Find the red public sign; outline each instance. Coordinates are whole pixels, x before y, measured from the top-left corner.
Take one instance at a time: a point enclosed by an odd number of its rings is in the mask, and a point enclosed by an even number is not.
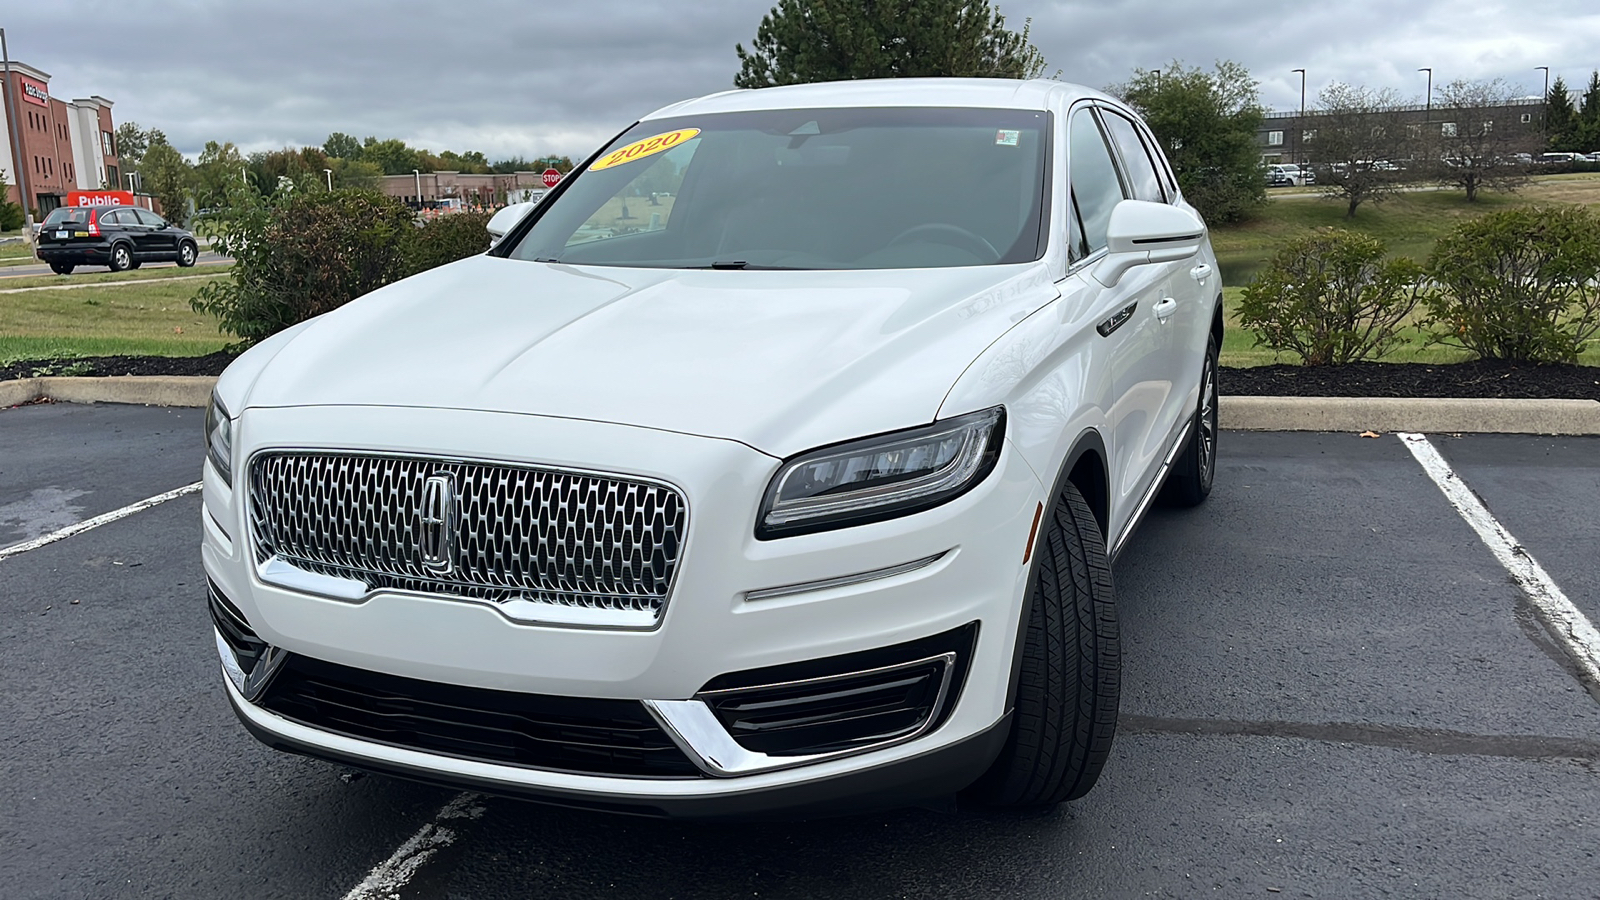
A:
[[[125,191],[73,191],[68,193],[67,206],[135,206],[135,198],[133,193]]]
[[[547,168],[542,174],[542,181],[546,188],[554,188],[560,181],[562,176],[560,172],[553,168]]]

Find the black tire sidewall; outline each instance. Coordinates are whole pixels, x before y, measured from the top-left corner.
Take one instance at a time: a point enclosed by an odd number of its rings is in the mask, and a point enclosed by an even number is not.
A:
[[[177,264],[181,267],[192,267],[195,263],[197,259],[197,251],[194,245],[184,241],[180,246],[176,260]]]
[[[131,252],[124,244],[118,244],[113,246],[108,267],[111,271],[116,272],[127,270],[131,266],[132,258]]]

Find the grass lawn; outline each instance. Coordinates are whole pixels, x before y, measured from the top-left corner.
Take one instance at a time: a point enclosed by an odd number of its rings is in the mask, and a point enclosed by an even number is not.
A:
[[[1283,243],[1323,227],[1340,227],[1364,233],[1385,241],[1391,254],[1425,261],[1437,239],[1464,221],[1491,211],[1524,204],[1577,204],[1600,205],[1600,173],[1577,173],[1534,178],[1533,182],[1515,194],[1483,192],[1476,203],[1467,203],[1464,191],[1424,189],[1402,193],[1377,204],[1363,204],[1353,219],[1346,219],[1343,201],[1321,199],[1315,187],[1273,193],[1263,213],[1247,223],[1213,229],[1210,235],[1222,268],[1224,285],[1243,286]]]
[[[213,317],[192,312],[188,302],[204,281],[163,282],[155,279],[147,284],[111,287],[87,287],[71,291],[37,290],[0,295],[0,363],[37,358],[118,355],[192,356],[213,353],[234,341],[220,332]]]

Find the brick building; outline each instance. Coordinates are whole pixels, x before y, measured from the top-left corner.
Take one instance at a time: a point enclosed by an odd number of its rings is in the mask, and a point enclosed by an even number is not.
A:
[[[0,106],[0,129],[4,129],[0,146],[0,165],[9,188],[7,200],[21,203],[24,180],[28,191],[27,205],[42,215],[63,204],[69,191],[122,187],[110,101],[98,95],[66,102],[50,95],[48,73],[12,60],[9,75],[0,91],[5,100]]]

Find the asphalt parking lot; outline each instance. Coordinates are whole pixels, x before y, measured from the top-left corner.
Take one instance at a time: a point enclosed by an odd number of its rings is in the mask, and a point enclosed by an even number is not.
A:
[[[1520,588],[1395,435],[1225,433],[1213,499],[1197,511],[1156,511],[1115,567],[1126,657],[1122,718],[1112,760],[1091,796],[1047,814],[1015,815],[914,809],[809,823],[702,825],[604,816],[455,793],[356,773],[262,748],[235,722],[220,685],[199,560],[199,496],[191,493],[46,545],[7,555],[6,549],[198,480],[202,410],[56,404],[0,410],[0,895],[7,898],[674,897],[1600,897],[1600,706]],[[1428,440],[1592,623],[1600,614],[1600,438],[1434,435]]]

